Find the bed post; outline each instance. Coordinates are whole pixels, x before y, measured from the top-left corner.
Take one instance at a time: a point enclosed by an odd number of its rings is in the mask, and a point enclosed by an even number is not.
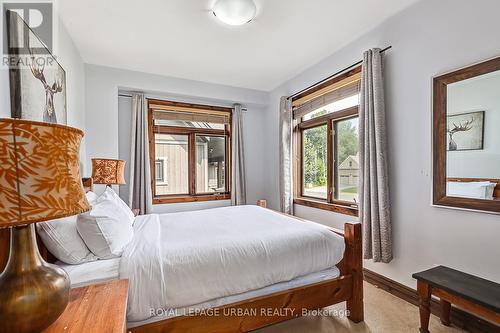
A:
[[[344,226],[344,235],[346,246],[344,265],[345,274],[350,274],[352,277],[352,296],[347,302],[347,310],[349,311],[348,318],[355,323],[360,322],[364,320],[363,289],[362,251],[362,246],[361,223],[346,223]]]

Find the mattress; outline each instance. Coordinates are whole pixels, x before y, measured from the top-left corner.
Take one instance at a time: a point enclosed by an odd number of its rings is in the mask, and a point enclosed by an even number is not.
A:
[[[342,259],[344,250],[344,239],[325,227],[315,223],[302,221],[256,206],[234,206],[197,211],[167,214],[138,216],[134,223],[134,239],[124,250],[120,264],[120,278],[129,278],[129,300],[127,314],[127,321],[142,321],[154,316],[156,312],[162,309],[180,309],[212,300],[249,292],[332,268]]]
[[[87,285],[96,284],[119,279],[119,274],[120,258],[112,258],[114,259],[101,260],[75,265],[71,265],[60,262],[55,263],[64,270],[69,275],[72,288],[82,287]]]
[[[309,274],[305,276],[299,277],[287,282],[281,282],[273,285],[239,294],[220,298],[187,307],[175,309],[162,309],[156,312],[157,315],[146,320],[133,322],[127,322],[127,327],[132,328],[150,323],[172,318],[179,316],[192,314],[195,310],[208,309],[218,307],[246,300],[253,298],[267,295],[320,282],[336,278],[340,276],[340,272],[337,267],[334,267],[329,269]]]
[[[154,322],[188,314],[194,310],[214,308],[257,297],[263,296],[293,288],[296,288],[336,278],[341,274],[336,266],[329,269],[296,278],[290,281],[282,282],[273,285],[239,294],[227,296],[202,303],[183,308],[173,309],[161,309],[157,310],[156,315],[146,320],[134,322],[128,322],[128,327],[130,328],[143,325]],[[72,288],[78,287],[115,280],[119,278],[119,266],[120,258],[105,260],[100,260],[77,265],[70,265],[59,262],[57,264],[67,272],[70,278]]]

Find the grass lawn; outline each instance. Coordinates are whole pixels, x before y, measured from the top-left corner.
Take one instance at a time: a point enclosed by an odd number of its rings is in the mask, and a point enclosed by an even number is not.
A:
[[[356,187],[350,187],[342,189],[341,188],[341,192],[348,193],[356,193],[358,192],[358,188]]]

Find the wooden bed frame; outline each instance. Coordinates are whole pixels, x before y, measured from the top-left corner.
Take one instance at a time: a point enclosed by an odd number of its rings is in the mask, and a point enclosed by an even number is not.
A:
[[[345,301],[347,305],[347,310],[346,314],[350,320],[357,323],[364,320],[362,256],[361,227],[359,223],[354,224],[346,223],[343,231],[331,228],[332,231],[344,237],[345,241],[345,251],[343,259],[337,266],[340,271],[340,277],[321,282],[253,298],[211,309],[212,316],[202,315],[176,317],[128,329],[127,332],[138,333],[182,333],[186,332],[195,333],[215,332],[220,333],[246,332],[297,317],[302,316],[305,311],[319,309]],[[10,241],[8,229],[2,229],[0,233],[0,272],[5,267],[8,257]],[[43,243],[39,241],[39,250],[42,256],[49,262],[54,262],[55,258],[48,252]],[[92,179],[83,179],[87,191],[92,189]],[[259,201],[258,206],[266,207],[265,201]],[[257,315],[248,316],[249,313]],[[224,314],[232,314],[228,316]]]

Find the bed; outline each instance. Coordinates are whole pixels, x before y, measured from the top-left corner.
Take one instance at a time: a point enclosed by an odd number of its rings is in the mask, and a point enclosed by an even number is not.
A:
[[[121,258],[97,261],[79,265],[63,265],[75,287],[122,278],[129,279],[128,329],[133,332],[245,332],[302,315],[306,309],[311,311],[347,300],[348,317],[355,322],[363,321],[363,302],[360,224],[347,224],[342,232],[256,206],[218,208],[204,211],[139,216],[134,223],[134,239],[126,248]],[[8,239],[0,236],[2,250],[0,259],[5,256]],[[41,254],[49,261],[55,262],[43,245],[39,244]]]
[[[473,198],[487,200],[491,200],[500,201],[500,179],[472,178],[447,178],[447,195],[457,197]]]

